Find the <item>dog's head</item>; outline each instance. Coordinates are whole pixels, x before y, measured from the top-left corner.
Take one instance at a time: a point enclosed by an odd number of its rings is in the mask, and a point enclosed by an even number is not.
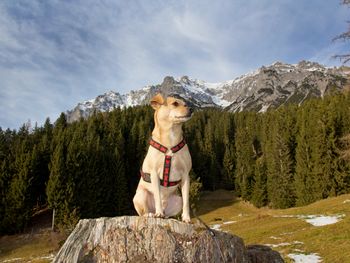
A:
[[[155,117],[159,123],[159,124],[163,125],[168,124],[179,124],[188,121],[192,116],[193,111],[193,107],[191,103],[187,101],[179,95],[173,94],[169,95],[165,98],[159,93],[151,99],[150,103],[153,109],[155,109]]]

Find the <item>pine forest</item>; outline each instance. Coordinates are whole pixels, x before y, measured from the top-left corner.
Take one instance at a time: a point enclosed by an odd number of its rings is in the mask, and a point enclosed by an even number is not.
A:
[[[264,113],[250,112],[232,113],[216,109],[198,110],[184,128],[185,137],[190,149],[193,165],[192,179],[201,181],[203,190],[213,190],[221,188],[232,190],[235,194],[259,207],[286,208],[308,204],[317,200],[350,192],[350,164],[349,160],[350,130],[350,92],[326,96],[321,99],[310,99],[300,106],[291,104]],[[132,201],[139,179],[139,170],[148,147],[148,143],[153,127],[153,110],[148,106],[138,106],[125,109],[118,108],[108,113],[96,113],[87,119],[68,124],[64,113],[52,124],[48,118],[42,127],[25,124],[18,130],[0,129],[0,233],[17,233],[25,229],[33,214],[40,209],[47,207],[55,210],[57,224],[68,227],[74,225],[77,219],[134,214]]]

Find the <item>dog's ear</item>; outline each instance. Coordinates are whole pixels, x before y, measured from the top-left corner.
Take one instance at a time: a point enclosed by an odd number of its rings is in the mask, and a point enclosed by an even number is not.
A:
[[[164,100],[163,96],[159,93],[153,97],[150,102],[150,106],[151,105],[153,109],[157,110],[160,106],[164,104],[165,101]]]

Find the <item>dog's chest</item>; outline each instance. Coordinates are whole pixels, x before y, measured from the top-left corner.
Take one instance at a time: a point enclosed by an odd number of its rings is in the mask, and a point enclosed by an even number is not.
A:
[[[170,174],[169,181],[176,181],[181,180],[182,176],[190,171],[191,167],[191,158],[187,147],[176,153],[167,152],[165,154],[151,148],[148,152],[145,159],[143,164],[143,168],[144,172],[151,173],[152,170],[155,170],[160,179],[163,179],[165,164],[165,159],[166,155],[171,156]]]

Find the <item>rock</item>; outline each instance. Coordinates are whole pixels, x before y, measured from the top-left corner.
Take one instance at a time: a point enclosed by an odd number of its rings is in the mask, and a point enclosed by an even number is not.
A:
[[[251,263],[283,263],[284,261],[280,254],[276,251],[272,250],[270,247],[262,245],[248,245],[247,247],[247,251],[250,262]]]
[[[249,258],[254,258],[247,251],[241,238],[237,236],[215,230],[209,231],[199,225],[193,224],[188,224],[172,219],[167,219],[151,218],[132,216],[123,216],[123,217],[87,219],[80,220],[73,232],[70,235],[56,256],[53,262],[68,262],[72,263],[79,262],[169,262],[221,262],[250,263]],[[273,262],[284,262],[282,261],[270,261]],[[251,261],[255,263],[259,261]]]

